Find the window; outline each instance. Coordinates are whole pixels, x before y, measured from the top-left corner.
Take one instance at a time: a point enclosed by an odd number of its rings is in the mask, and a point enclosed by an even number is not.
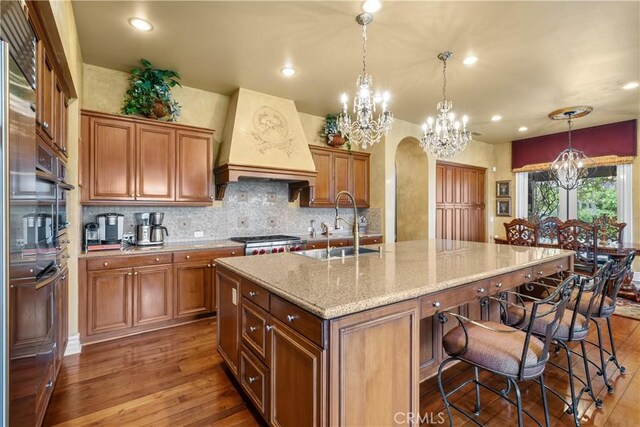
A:
[[[529,220],[537,222],[548,217],[554,216],[558,217],[560,215],[559,210],[560,192],[553,184],[547,171],[542,172],[528,173],[528,203],[527,216]]]
[[[600,167],[593,171],[593,175],[585,181],[584,185],[577,189],[577,215],[578,219],[586,222],[591,222],[595,219],[604,216],[611,218],[617,218],[618,214],[618,198],[616,186],[617,180],[617,175],[616,166],[610,166],[608,167]]]

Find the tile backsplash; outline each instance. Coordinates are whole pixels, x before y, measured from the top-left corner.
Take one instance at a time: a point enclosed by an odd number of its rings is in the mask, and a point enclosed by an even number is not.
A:
[[[231,184],[227,187],[223,205],[214,207],[164,207],[118,206],[109,207],[99,206],[87,206],[83,208],[83,223],[94,222],[96,215],[109,212],[124,214],[124,232],[135,232],[134,213],[160,211],[165,213],[164,224],[169,230],[167,241],[184,241],[222,239],[234,236],[240,236],[264,234],[302,234],[307,232],[311,220],[315,220],[316,228],[320,230],[320,223],[325,222],[332,226],[336,210],[329,208],[301,208],[288,203],[288,187],[286,183],[278,182],[245,181]],[[381,213],[379,208],[359,209],[359,214],[367,218],[369,231],[379,231],[381,227]],[[349,221],[353,219],[352,208],[340,209],[340,215]],[[197,232],[202,232],[202,237],[194,237]]]

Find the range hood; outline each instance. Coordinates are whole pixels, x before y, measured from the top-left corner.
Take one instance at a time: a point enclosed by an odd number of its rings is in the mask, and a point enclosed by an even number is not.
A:
[[[231,98],[220,148],[214,170],[217,200],[223,199],[227,183],[245,179],[254,179],[284,181],[289,183],[289,199],[293,202],[303,188],[314,186],[317,173],[295,105],[293,101],[240,88]]]

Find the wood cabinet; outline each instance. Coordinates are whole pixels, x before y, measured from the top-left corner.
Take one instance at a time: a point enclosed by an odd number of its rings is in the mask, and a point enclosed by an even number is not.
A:
[[[212,180],[212,163],[213,131],[165,122],[86,111],[82,111],[82,151],[84,158],[81,163],[82,189],[82,204],[188,205],[199,206],[209,205],[213,199]]]
[[[238,375],[239,328],[240,306],[239,308],[240,288],[240,280],[238,276],[225,270],[221,272],[219,268],[216,272],[217,289],[216,290],[218,302],[217,321],[217,349],[234,375]]]
[[[156,254],[79,258],[79,322],[80,336],[83,344],[117,338],[135,333],[168,327],[214,314],[216,309],[215,289],[216,285],[215,262],[216,258],[240,255],[244,253],[241,247],[233,248],[171,252],[160,252]]]
[[[67,148],[67,138],[68,112],[67,101],[61,82],[56,78],[54,82],[54,111],[53,126],[54,130],[53,145],[65,159],[68,157]]]
[[[370,204],[370,153],[354,152],[321,146],[310,145],[310,150],[318,173],[315,187],[310,187],[301,193],[301,206],[310,207],[334,207],[336,195],[341,191],[349,191],[354,197],[359,208],[367,208]],[[340,206],[346,207],[351,206],[347,198],[340,198]]]
[[[68,330],[69,326],[68,321],[68,300],[69,296],[68,287],[69,281],[68,272],[65,268],[56,284],[55,292],[56,304],[56,371],[60,368],[68,340]]]
[[[175,130],[170,128],[154,126],[139,123],[136,127],[136,160],[137,164],[136,183],[136,200],[162,200],[173,201],[175,197]]]
[[[42,40],[38,40],[36,48],[37,56],[36,68],[37,72],[36,93],[37,98],[36,113],[36,120],[37,124],[36,129],[41,138],[51,145],[55,134],[55,123],[54,119],[55,103],[55,73],[52,60],[45,48],[45,44]]]

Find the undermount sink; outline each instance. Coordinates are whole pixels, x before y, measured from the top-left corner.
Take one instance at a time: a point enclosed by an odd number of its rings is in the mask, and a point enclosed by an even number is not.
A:
[[[320,260],[338,259],[343,258],[352,257],[356,256],[354,249],[354,247],[342,247],[338,248],[332,248],[328,254],[326,249],[318,249],[301,251],[292,253]],[[375,249],[360,247],[357,255],[366,255],[378,253],[379,251]]]

